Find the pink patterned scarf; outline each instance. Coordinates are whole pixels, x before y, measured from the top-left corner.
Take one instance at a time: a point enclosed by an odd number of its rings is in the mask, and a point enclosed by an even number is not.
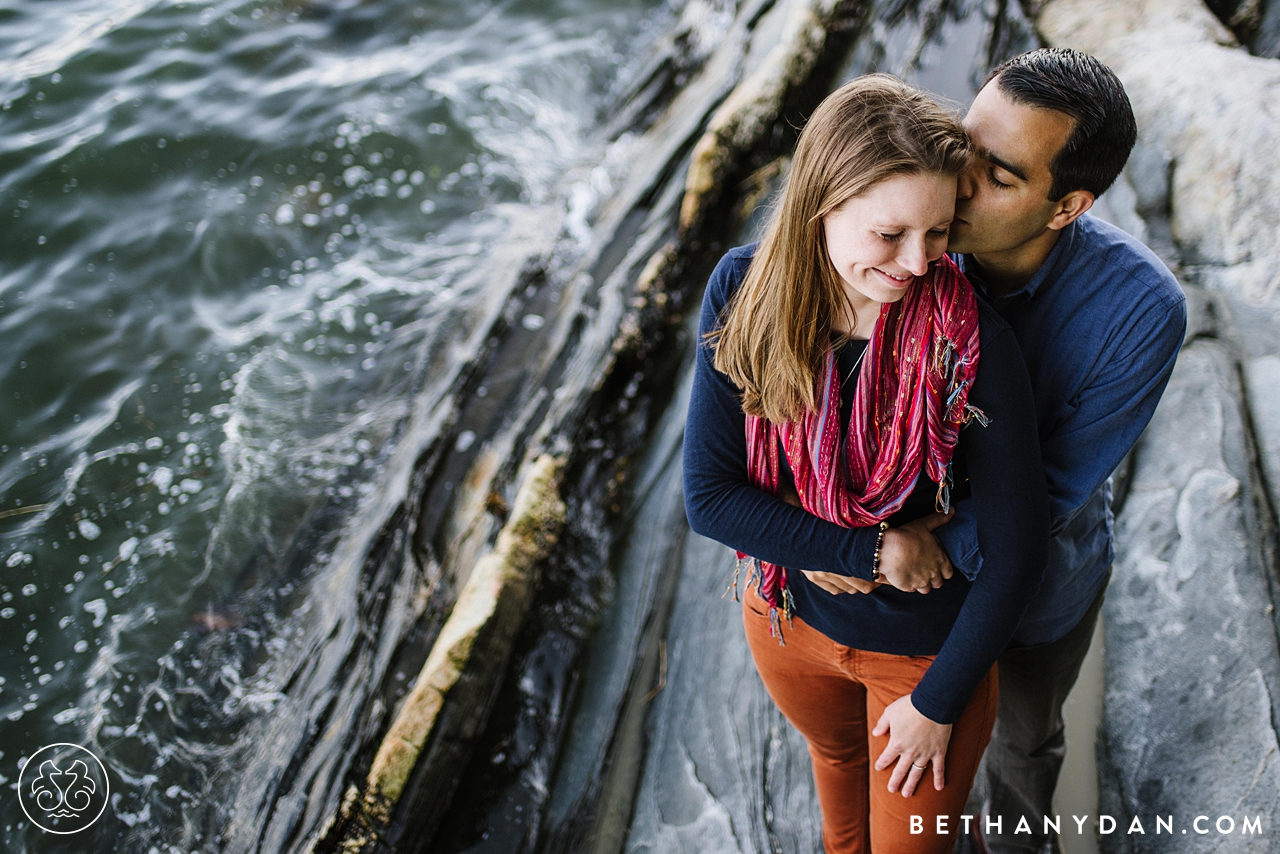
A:
[[[844,527],[873,526],[901,508],[922,472],[939,484],[937,505],[942,512],[949,507],[950,468],[959,431],[971,418],[986,422],[981,412],[967,403],[979,356],[978,310],[973,290],[953,262],[945,254],[898,302],[885,304],[862,362],[843,450],[846,465],[840,465],[840,380],[834,349],[827,355],[819,407],[799,420],[778,425],[753,415],[746,418],[747,466],[752,484],[773,495],[778,493],[780,472],[778,453],[780,441],[804,510]],[[790,620],[793,608],[785,568],[738,553],[739,569],[746,564],[759,593],[770,605],[773,633],[782,641],[778,609]]]

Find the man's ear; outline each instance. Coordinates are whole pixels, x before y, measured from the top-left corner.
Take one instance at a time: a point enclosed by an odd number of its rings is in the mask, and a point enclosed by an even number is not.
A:
[[[1055,211],[1047,226],[1051,230],[1059,230],[1067,226],[1092,207],[1096,197],[1090,191],[1078,189],[1069,192],[1055,203]]]

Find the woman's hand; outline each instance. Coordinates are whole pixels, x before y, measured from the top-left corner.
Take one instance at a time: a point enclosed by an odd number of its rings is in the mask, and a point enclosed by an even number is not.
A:
[[[932,532],[954,516],[953,510],[946,514],[934,513],[886,532],[881,548],[880,572],[885,581],[902,591],[923,593],[941,587],[943,580],[951,578],[954,571],[949,559],[939,546]]]
[[[873,591],[884,582],[874,582],[852,577],[848,577],[834,573],[815,571],[803,571],[804,575],[814,584],[825,591],[832,594],[853,593],[869,593]],[[780,497],[784,502],[797,507],[802,507],[798,494],[793,490],[783,491]]]
[[[885,770],[897,760],[897,765],[891,775],[887,790],[892,793],[901,790],[903,797],[911,797],[924,774],[924,766],[932,763],[934,788],[940,792],[945,785],[944,768],[946,750],[953,726],[935,723],[916,710],[908,694],[887,706],[873,731],[874,736],[890,735],[889,743],[873,766],[878,771]]]
[[[802,571],[806,578],[825,591],[832,594],[851,593],[871,593],[885,582],[874,582],[854,577],[848,577],[834,573],[815,571]]]

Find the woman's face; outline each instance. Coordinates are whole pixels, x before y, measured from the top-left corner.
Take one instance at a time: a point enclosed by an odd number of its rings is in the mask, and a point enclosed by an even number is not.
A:
[[[901,299],[918,276],[925,275],[931,262],[940,258],[947,246],[949,228],[954,214],[957,178],[931,173],[892,176],[881,181],[825,216],[823,226],[829,258],[845,284],[855,310],[869,307],[870,303],[888,303]]]

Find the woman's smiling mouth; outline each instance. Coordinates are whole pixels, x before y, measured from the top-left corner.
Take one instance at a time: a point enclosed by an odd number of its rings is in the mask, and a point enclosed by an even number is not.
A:
[[[896,276],[878,268],[872,268],[876,272],[886,279],[891,287],[904,288],[910,284],[916,277],[909,273],[900,276]]]

